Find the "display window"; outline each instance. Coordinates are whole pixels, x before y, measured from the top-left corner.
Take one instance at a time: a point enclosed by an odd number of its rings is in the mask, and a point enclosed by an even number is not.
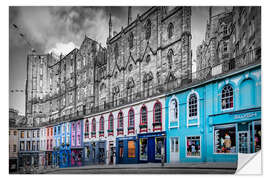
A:
[[[200,136],[189,136],[188,138],[187,136],[186,143],[187,143],[186,146],[187,144],[186,148],[187,146],[186,151],[186,156],[191,157],[200,157],[201,149],[200,144],[201,144],[200,140]]]
[[[136,147],[135,149],[136,145],[135,147],[135,141],[134,140],[130,140],[129,142],[128,140],[128,158],[135,158],[136,156]]]
[[[214,143],[215,147],[214,149],[215,153],[236,153],[236,130],[235,125],[228,125],[224,126],[216,126],[214,132]]]
[[[162,151],[163,142],[163,138],[161,137],[156,137],[155,140],[155,159],[161,159]]]
[[[119,141],[119,158],[122,159],[124,154],[124,152],[123,141]]]
[[[141,138],[140,141],[140,160],[147,160],[148,157],[147,152],[148,147],[146,146],[148,146],[147,143],[148,145],[147,140],[148,142],[147,138]]]
[[[260,149],[261,151],[261,124],[255,124],[254,127],[254,140],[255,152],[259,151]]]

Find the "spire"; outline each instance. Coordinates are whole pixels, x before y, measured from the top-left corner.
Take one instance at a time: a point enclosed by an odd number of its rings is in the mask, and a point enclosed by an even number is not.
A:
[[[109,23],[109,38],[113,37],[112,36],[112,23],[111,18],[111,14],[110,12]]]
[[[128,26],[132,21],[132,7],[130,5],[128,8]]]

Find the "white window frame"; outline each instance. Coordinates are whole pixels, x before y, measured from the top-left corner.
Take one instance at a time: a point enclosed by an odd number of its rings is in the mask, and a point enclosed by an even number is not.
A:
[[[201,136],[202,135],[188,135],[190,136],[186,136],[185,139],[185,157],[188,158],[201,158],[202,151]],[[187,138],[190,137],[200,137],[200,156],[187,156]]]
[[[180,107],[178,98],[174,95],[173,95],[169,102],[169,128],[179,128],[179,121]],[[176,99],[174,100],[176,100],[178,107],[177,105],[178,110],[177,108],[178,112],[178,115],[177,120],[173,121],[171,121],[171,104],[172,100]],[[170,126],[171,122],[177,122],[177,125],[175,126],[171,126],[171,124]]]
[[[187,127],[192,126],[198,126],[199,128],[200,124],[200,115],[199,117],[200,113],[200,99],[199,95],[197,91],[191,90],[192,91],[188,94],[187,99]],[[197,116],[194,116],[190,117],[189,114],[189,101],[190,95],[193,95],[191,94],[195,94],[197,98]],[[197,123],[190,124],[189,121],[194,119],[197,119]]]

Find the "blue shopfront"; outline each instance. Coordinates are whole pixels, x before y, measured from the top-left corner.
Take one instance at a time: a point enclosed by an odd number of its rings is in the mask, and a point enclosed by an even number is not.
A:
[[[138,149],[139,147],[138,154],[138,158],[139,156],[138,162],[142,163],[151,162],[161,162],[162,155],[164,155],[165,161],[166,163],[166,155],[165,157],[166,151],[166,135],[165,131],[161,132],[156,132],[148,133],[138,134]]]
[[[219,114],[214,114],[209,116],[209,125],[208,132],[209,142],[208,161],[237,161],[238,156],[237,153],[255,153],[261,149],[261,108],[249,108],[251,109],[238,110],[240,111],[227,112]]]
[[[129,136],[127,137],[120,137],[116,138],[116,163],[119,164],[127,164],[138,163],[138,142],[136,136]]]
[[[101,141],[97,141],[85,142],[84,145],[84,156],[83,154],[84,161],[84,165],[97,164],[105,164],[106,162],[106,141],[104,140],[99,140]]]

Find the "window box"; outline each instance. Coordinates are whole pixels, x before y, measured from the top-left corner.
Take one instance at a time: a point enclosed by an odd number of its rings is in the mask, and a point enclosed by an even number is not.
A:
[[[96,135],[96,132],[91,132],[91,135]]]
[[[117,131],[123,131],[123,128],[117,128]]]
[[[139,127],[142,128],[147,128],[147,124],[140,124]]]
[[[128,130],[134,130],[134,127],[128,127]]]
[[[108,131],[107,129],[108,133],[112,133],[113,131],[113,129],[108,129]]]
[[[86,136],[87,136],[90,134],[88,133],[83,134]]]
[[[99,134],[104,134],[104,131],[99,131]]]
[[[153,126],[161,126],[163,124],[160,122],[155,122],[154,121]]]

